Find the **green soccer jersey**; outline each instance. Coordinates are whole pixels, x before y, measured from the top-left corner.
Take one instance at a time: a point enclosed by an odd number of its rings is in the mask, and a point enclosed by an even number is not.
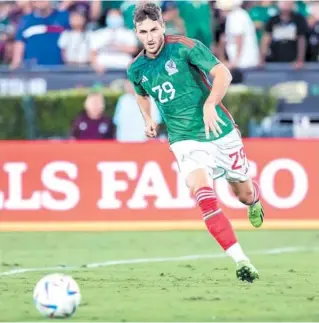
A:
[[[207,75],[213,67],[219,63],[218,59],[214,56],[208,48],[199,41],[181,36],[165,36],[165,45],[157,57],[153,59],[146,56],[143,51],[139,54],[128,69],[128,77],[134,86],[137,93],[142,96],[149,96],[153,97],[158,107],[162,118],[166,125],[170,144],[184,140],[209,141],[219,139],[232,131],[234,127],[234,123],[232,118],[228,112],[222,105],[218,105],[216,109],[219,116],[227,125],[220,125],[223,132],[218,138],[214,137],[213,133],[210,133],[210,139],[206,139],[203,118],[203,107],[206,100],[210,93],[210,84],[207,78]]]
[[[272,17],[278,14],[279,12],[278,8],[274,5],[265,6],[263,5],[255,5],[248,12],[252,21],[259,24],[258,28],[256,28],[256,32],[258,43],[260,44],[264,33],[264,29],[265,25],[271,17]]]

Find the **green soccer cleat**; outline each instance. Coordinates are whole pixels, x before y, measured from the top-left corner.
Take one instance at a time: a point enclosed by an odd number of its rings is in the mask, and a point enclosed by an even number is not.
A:
[[[255,228],[259,228],[263,223],[264,217],[264,212],[263,207],[260,201],[258,201],[258,202],[252,205],[248,206],[248,215],[250,222]]]
[[[245,260],[238,263],[237,264],[236,275],[238,279],[242,281],[246,281],[250,283],[252,283],[254,280],[259,279],[259,275],[257,269],[247,260],[248,261]]]

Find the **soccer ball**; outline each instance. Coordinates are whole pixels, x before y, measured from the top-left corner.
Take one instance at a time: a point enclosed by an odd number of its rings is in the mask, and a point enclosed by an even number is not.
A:
[[[53,318],[55,317],[59,318],[68,317],[72,316],[75,312],[80,303],[81,297],[80,290],[78,285],[72,277],[62,274],[55,273],[47,275],[40,279],[36,285],[33,292],[33,298],[36,309],[44,316]]]

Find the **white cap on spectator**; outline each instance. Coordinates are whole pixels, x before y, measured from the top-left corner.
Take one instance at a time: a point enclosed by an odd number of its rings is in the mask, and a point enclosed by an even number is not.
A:
[[[242,6],[243,0],[217,0],[216,3],[216,7],[221,10],[226,11],[232,10],[236,7]]]

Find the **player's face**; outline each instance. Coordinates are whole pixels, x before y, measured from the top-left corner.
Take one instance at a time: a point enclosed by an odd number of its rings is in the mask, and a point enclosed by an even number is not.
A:
[[[148,19],[145,20],[141,22],[137,23],[136,24],[136,32],[137,36],[141,42],[148,53],[152,54],[156,54],[160,48],[163,43],[164,39],[165,27],[160,21],[155,21]]]

